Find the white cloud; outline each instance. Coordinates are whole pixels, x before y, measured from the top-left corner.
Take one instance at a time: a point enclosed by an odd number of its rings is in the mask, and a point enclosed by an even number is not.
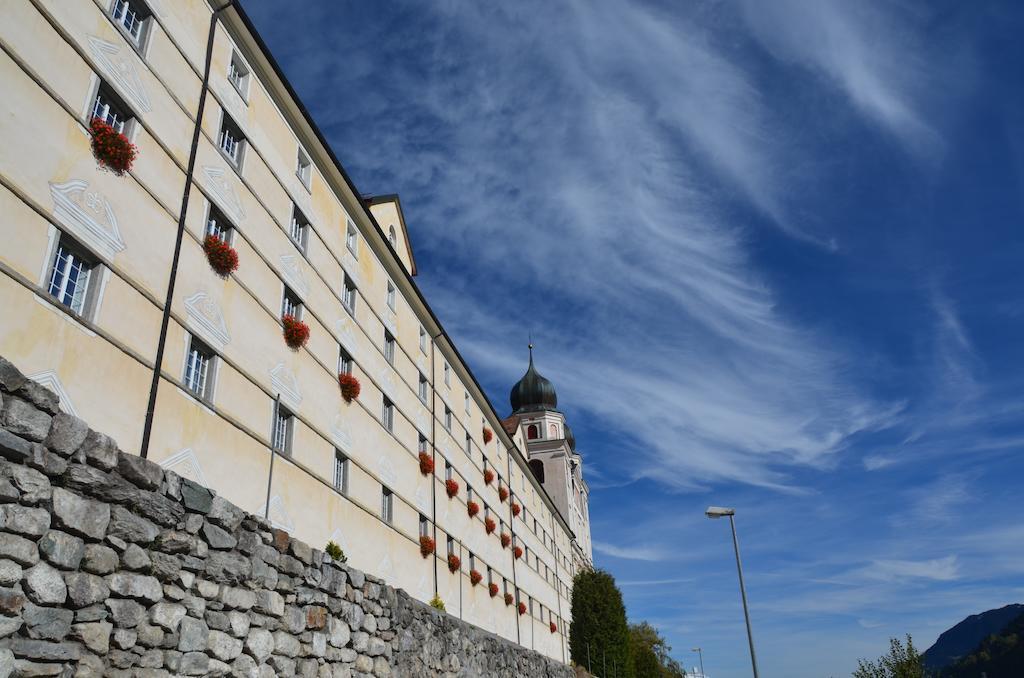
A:
[[[861,571],[864,577],[885,580],[923,579],[938,581],[951,581],[957,579],[959,575],[959,566],[956,554],[945,557],[927,560],[877,560]]]
[[[631,560],[652,561],[660,561],[669,559],[670,554],[660,547],[644,546],[621,546],[598,541],[593,541],[593,547],[595,551],[616,558]]]

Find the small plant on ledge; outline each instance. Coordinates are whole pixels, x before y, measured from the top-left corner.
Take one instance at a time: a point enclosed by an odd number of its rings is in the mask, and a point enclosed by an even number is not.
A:
[[[434,462],[431,456],[426,453],[422,452],[418,454],[419,468],[422,475],[427,476],[433,473],[434,469]]]
[[[499,498],[502,503],[507,500],[509,496],[509,490],[503,486],[499,486]]]
[[[308,341],[310,334],[310,330],[308,325],[290,314],[286,314],[282,317],[283,333],[286,344],[291,348],[296,350],[304,346]]]
[[[478,503],[474,501],[469,501],[467,504],[467,512],[469,517],[473,517],[479,513],[480,508]]]
[[[226,242],[217,236],[210,234],[205,237],[203,247],[209,264],[217,275],[224,277],[237,270],[239,264],[237,252]]]
[[[512,594],[511,593],[507,593],[504,595],[504,599],[506,606],[511,606],[514,602],[514,598]]]
[[[426,558],[435,552],[436,544],[434,539],[426,535],[422,535],[419,539],[421,557]]]
[[[430,600],[429,605],[435,609],[444,612],[445,610],[445,605],[443,601],[437,594]]]
[[[550,631],[553,634],[557,632],[557,627],[556,623],[552,621],[549,625]]]
[[[484,520],[486,534],[491,534],[495,531],[496,527],[496,523],[493,519],[488,517]]]
[[[358,398],[361,390],[360,380],[352,374],[346,373],[341,373],[338,378],[342,397],[345,401],[349,403]]]
[[[500,536],[501,543],[503,548],[507,548],[511,543],[511,536],[503,532]]]
[[[490,597],[493,598],[497,596],[499,592],[499,586],[495,583],[490,583],[488,587]]]
[[[109,170],[117,176],[121,176],[130,171],[138,153],[137,147],[129,141],[124,134],[116,130],[104,120],[95,117],[90,124],[91,146],[94,157],[101,167]]]
[[[513,548],[513,552],[514,558],[519,559],[523,556],[523,550],[520,546],[516,546]]]
[[[339,545],[333,541],[329,541],[326,545],[324,551],[333,560],[342,563],[347,562],[347,557]]]
[[[445,486],[447,495],[450,499],[455,497],[458,493],[459,489],[459,485],[457,481],[453,479],[449,479],[445,481]]]
[[[493,433],[491,429],[485,426],[482,431],[482,435],[484,443],[487,444],[493,439]]]
[[[482,574],[476,570],[470,570],[470,580],[472,585],[475,586],[479,584],[482,580]]]
[[[490,485],[493,481],[495,477],[494,472],[490,469],[485,469],[483,475],[486,485]]]
[[[512,513],[514,517],[518,517],[521,512],[521,507],[517,502],[512,502],[511,507]]]
[[[459,557],[453,553],[448,555],[447,561],[448,563],[448,569],[453,573],[459,571],[461,565],[461,561]]]
[[[527,611],[527,607],[525,603],[521,602],[520,602],[518,606],[518,611],[520,616],[521,616],[525,615]]]

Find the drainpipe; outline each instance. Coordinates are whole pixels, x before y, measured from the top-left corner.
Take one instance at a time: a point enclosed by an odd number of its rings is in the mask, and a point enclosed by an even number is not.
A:
[[[194,129],[181,204],[175,246],[173,254],[154,367],[144,425],[140,454],[141,458],[147,458],[154,417],[162,363],[165,349],[174,292],[192,183],[206,100],[212,60],[212,50],[219,13],[234,5],[235,0],[228,0],[226,4],[214,11],[211,17],[207,43],[203,78]]]
[[[435,471],[431,478],[431,507],[432,512],[431,519],[435,551],[433,561],[433,572],[435,597],[438,596],[438,567],[437,562],[438,536],[436,518],[437,509],[436,500],[437,481],[436,476],[437,471],[436,456],[436,401],[437,397],[436,380],[436,340],[442,335],[440,334],[431,337],[430,354],[431,376],[431,402],[430,406],[431,420],[431,435],[430,439],[431,455],[434,462]]]

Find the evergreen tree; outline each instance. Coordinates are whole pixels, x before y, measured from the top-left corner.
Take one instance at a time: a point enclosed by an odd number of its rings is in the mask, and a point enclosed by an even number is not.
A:
[[[570,656],[579,666],[588,667],[588,643],[593,673],[602,677],[616,675],[621,678],[636,678],[631,655],[630,637],[622,596],[612,576],[603,570],[583,570],[574,577],[572,597],[572,622],[570,628]],[[607,670],[601,671],[605,665]]]
[[[639,678],[682,678],[686,674],[676,661],[667,656],[671,648],[655,628],[646,622],[630,625],[631,652],[633,656],[635,671],[635,675]]]
[[[910,635],[906,635],[906,646],[898,638],[891,638],[890,643],[890,651],[875,662],[863,659],[858,661],[858,667],[853,674],[853,678],[924,678],[925,674],[922,659],[913,644]]]

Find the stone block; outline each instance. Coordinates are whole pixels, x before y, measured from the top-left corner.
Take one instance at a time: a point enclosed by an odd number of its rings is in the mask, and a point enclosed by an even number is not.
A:
[[[106,582],[112,593],[125,598],[130,598],[151,603],[159,601],[163,596],[162,586],[158,580],[151,576],[119,572],[106,576]]]
[[[121,452],[118,457],[117,469],[125,479],[146,490],[154,490],[160,487],[164,473],[161,467],[149,460],[136,455],[128,454]]]
[[[237,545],[237,540],[228,532],[222,528],[208,521],[204,521],[201,533],[204,538],[211,548],[219,550],[227,550],[232,549]]]
[[[0,461],[0,476],[8,480],[19,492],[19,500],[24,504],[33,505],[48,501],[51,497],[51,483],[45,475],[36,470],[29,467],[6,461]]]
[[[106,583],[101,577],[84,572],[70,572],[63,574],[68,593],[68,603],[73,608],[84,608],[102,602],[109,596],[110,592]]]
[[[82,564],[82,568],[88,572],[99,575],[104,575],[113,572],[118,567],[118,557],[116,552],[112,549],[106,546],[99,544],[87,544],[84,548],[84,555]]]
[[[49,431],[44,444],[55,453],[65,457],[70,457],[84,442],[89,430],[84,421],[67,413],[59,412],[53,417]]]
[[[117,445],[113,439],[103,434],[90,430],[82,444],[78,448],[76,456],[86,463],[97,468],[107,471],[115,469],[119,461]]]
[[[29,507],[12,504],[0,505],[0,529],[27,536],[38,537],[44,534],[50,525],[50,514],[46,509]]]
[[[243,645],[242,641],[237,639],[222,631],[214,630],[209,632],[207,649],[214,657],[222,661],[232,661],[241,653]]]
[[[147,545],[153,542],[160,533],[160,529],[150,521],[135,515],[121,506],[113,506],[110,512],[110,522],[108,528],[108,534],[130,542]]]
[[[44,641],[21,638],[15,638],[10,641],[10,649],[16,657],[28,658],[33,660],[59,662],[76,661],[81,657],[81,647],[74,643]]]
[[[238,528],[245,516],[245,514],[241,509],[219,496],[215,496],[212,500],[210,510],[207,515],[207,519],[217,525],[232,533]]]
[[[137,626],[146,619],[146,608],[134,600],[112,598],[105,601],[105,605],[110,612],[110,617],[116,626],[123,628],[133,628]]]
[[[81,538],[67,533],[55,530],[49,530],[39,541],[37,545],[41,555],[46,561],[59,568],[67,570],[75,570],[79,568],[85,552],[85,543]]]
[[[106,504],[90,500],[61,488],[53,488],[53,518],[56,526],[67,531],[92,540],[101,540],[105,536],[110,519],[110,507]]]
[[[60,572],[45,562],[39,562],[24,573],[24,586],[26,594],[33,602],[42,605],[61,605],[67,600],[67,588]]]
[[[137,572],[147,570],[151,567],[151,560],[148,554],[141,547],[133,543],[128,545],[120,557],[121,567],[125,569]]]
[[[255,659],[257,663],[262,664],[275,650],[274,636],[270,632],[265,629],[258,628],[252,630],[244,641],[245,651]]]
[[[205,514],[210,511],[214,494],[210,490],[186,478],[182,478],[180,490],[182,499],[186,509],[193,513]]]
[[[72,638],[80,641],[90,650],[98,654],[105,654],[109,651],[110,639],[113,627],[110,622],[99,622],[85,623],[75,624],[72,628]]]
[[[27,440],[13,434],[5,429],[0,428],[0,456],[15,463],[24,463],[31,455],[31,443]]]
[[[178,650],[186,653],[195,651],[202,652],[206,651],[209,632],[207,624],[203,621],[186,616],[181,621],[179,629],[179,640],[177,648]]]
[[[0,410],[0,423],[9,433],[33,442],[41,442],[46,439],[51,425],[52,415],[39,409],[33,404],[21,398],[9,396],[3,399],[3,404]]]

